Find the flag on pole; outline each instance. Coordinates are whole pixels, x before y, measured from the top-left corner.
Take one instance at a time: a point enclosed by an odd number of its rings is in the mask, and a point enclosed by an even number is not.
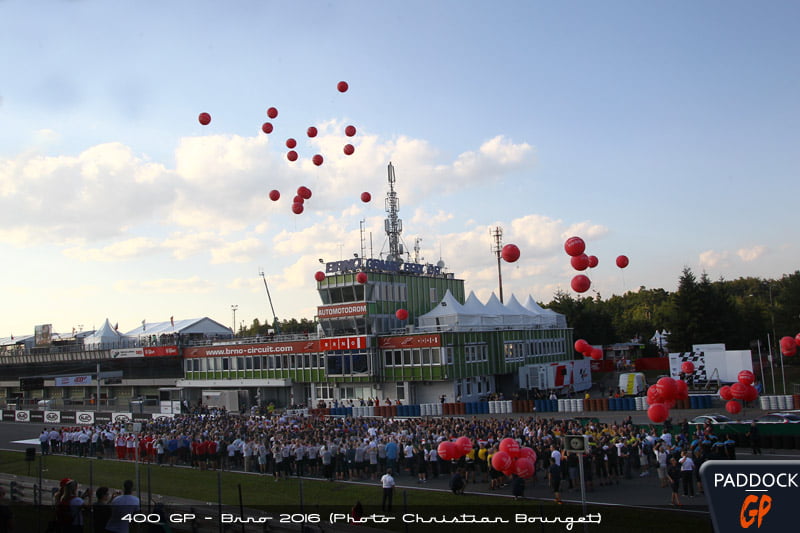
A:
[[[146,322],[144,318],[141,323],[142,323],[142,330],[145,331],[145,326]]]
[[[171,325],[174,329],[174,318],[172,315],[170,318]]]

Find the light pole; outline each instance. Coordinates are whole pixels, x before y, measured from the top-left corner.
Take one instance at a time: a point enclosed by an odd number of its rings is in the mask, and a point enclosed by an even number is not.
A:
[[[238,305],[233,304],[235,305],[231,305],[231,307],[233,315],[233,320],[232,333],[234,337],[236,334],[236,312],[238,308]]]

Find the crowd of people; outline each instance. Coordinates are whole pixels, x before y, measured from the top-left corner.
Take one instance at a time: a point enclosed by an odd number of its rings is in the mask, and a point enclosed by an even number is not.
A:
[[[66,428],[44,428],[39,438],[43,454],[59,453],[120,459],[162,465],[181,465],[204,469],[238,470],[272,476],[276,482],[290,476],[309,476],[332,480],[379,480],[390,468],[396,476],[413,476],[420,485],[440,476],[451,478],[454,493],[461,493],[467,484],[487,484],[492,491],[510,484],[514,495],[522,497],[525,482],[493,469],[492,458],[503,438],[512,438],[537,452],[536,472],[542,472],[552,486],[557,475],[571,489],[578,488],[579,461],[583,461],[586,489],[616,484],[622,480],[656,473],[663,487],[680,482],[685,496],[691,497],[696,489],[702,491],[698,472],[701,464],[710,458],[735,459],[735,440],[714,435],[713,425],[692,427],[685,421],[676,428],[669,420],[659,432],[652,426],[635,426],[630,417],[619,423],[580,422],[536,417],[395,419],[375,417],[306,417],[299,415],[254,416],[225,413],[210,415],[184,415],[145,423],[137,433],[122,424]],[[438,455],[438,443],[466,436],[473,442],[472,450],[457,460],[443,461]],[[584,454],[563,453],[560,435],[587,434],[590,449]],[[673,457],[681,469],[676,482],[670,463]],[[537,483],[537,475],[526,482]]]

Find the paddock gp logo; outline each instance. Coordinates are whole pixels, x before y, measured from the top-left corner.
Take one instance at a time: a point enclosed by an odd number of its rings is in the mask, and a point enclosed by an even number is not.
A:
[[[766,461],[708,461],[703,463],[700,471],[704,489],[707,495],[715,531],[719,533],[746,530],[761,533],[795,531],[797,518],[796,510],[798,493],[800,495],[800,461]]]

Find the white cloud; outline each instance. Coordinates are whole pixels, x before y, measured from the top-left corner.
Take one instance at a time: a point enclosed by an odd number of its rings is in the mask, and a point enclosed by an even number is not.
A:
[[[728,252],[718,252],[713,250],[709,250],[701,253],[699,257],[699,263],[702,268],[724,267],[728,257]]]
[[[160,246],[151,239],[143,237],[134,238],[114,243],[102,248],[86,248],[77,246],[64,249],[63,254],[69,258],[84,262],[111,262],[128,260],[152,253],[159,250]]]
[[[130,225],[156,220],[172,202],[174,179],[163,166],[135,156],[129,148],[119,143],[108,143],[89,148],[77,156],[45,156],[34,154],[24,154],[12,159],[0,160],[0,225],[3,229],[0,239],[17,246],[44,243],[58,243],[105,239],[121,236]]]
[[[265,247],[261,241],[255,238],[249,238],[238,241],[232,242],[227,242],[216,248],[210,250],[212,264],[231,263],[244,263],[253,261],[254,256],[263,251]]]
[[[745,262],[751,262],[756,260],[762,256],[766,251],[766,247],[763,245],[757,245],[750,248],[744,248],[740,249],[736,252],[740,259]]]
[[[215,286],[211,281],[202,279],[198,276],[193,276],[185,279],[168,278],[149,280],[123,280],[116,282],[114,286],[117,291],[130,294],[204,294],[210,292]]]

